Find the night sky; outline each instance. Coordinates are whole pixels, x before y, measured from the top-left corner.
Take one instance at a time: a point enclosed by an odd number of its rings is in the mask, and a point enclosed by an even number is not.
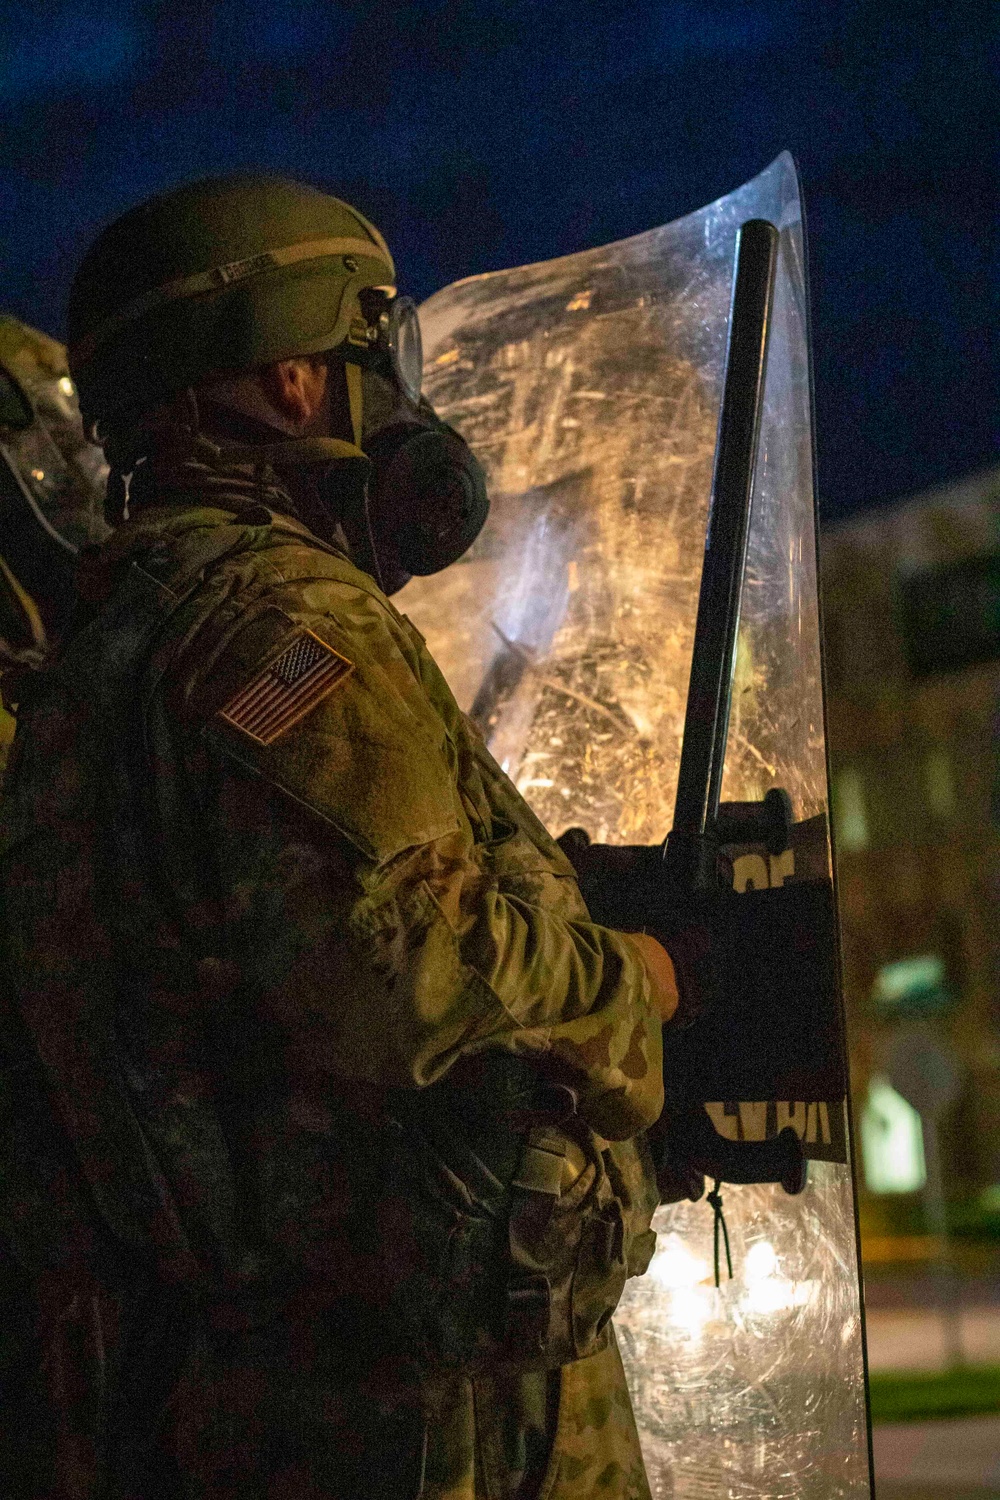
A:
[[[617,239],[671,220],[736,187],[788,147],[801,164],[810,227],[821,498],[830,519],[960,476],[998,460],[997,348],[1000,4],[995,0],[862,0],[846,5],[831,0],[679,0],[665,4],[564,3],[560,0],[461,0],[400,4],[217,0],[80,0],[9,0],[0,19],[0,213],[3,277],[0,307],[61,337],[72,270],[97,228],[143,197],[199,175],[261,166],[304,178],[352,200],[379,223],[395,252],[401,286],[419,298],[463,275],[554,256]]]

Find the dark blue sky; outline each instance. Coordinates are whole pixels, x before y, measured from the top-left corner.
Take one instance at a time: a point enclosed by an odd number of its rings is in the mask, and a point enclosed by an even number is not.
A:
[[[1000,5],[994,0],[763,0],[675,0],[664,4],[565,3],[561,0],[421,0],[400,4],[235,0],[24,0],[0,16],[0,306],[60,336],[71,271],[97,228],[142,197],[194,176],[248,166],[287,171],[351,198],[380,224],[395,250],[402,284],[419,297],[462,275],[556,255],[639,232],[700,206],[754,174],[785,147],[800,160],[810,221],[822,504],[830,518],[957,476],[998,460],[997,352]]]

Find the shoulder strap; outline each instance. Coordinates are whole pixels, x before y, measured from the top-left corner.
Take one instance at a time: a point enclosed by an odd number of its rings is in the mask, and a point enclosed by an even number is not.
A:
[[[206,529],[205,534],[183,548],[176,570],[166,569],[166,578],[157,578],[138,562],[132,562],[107,605],[71,641],[54,671],[73,692],[84,693],[93,701],[106,703],[119,694],[121,681],[148,661],[156,635],[203,581],[208,573],[229,556],[255,549],[267,527],[226,525]]]
[[[117,695],[122,678],[149,661],[159,632],[214,570],[229,557],[245,552],[263,550],[268,542],[296,541],[336,561],[345,569],[342,580],[370,595],[398,624],[409,625],[369,577],[356,567],[340,550],[317,537],[302,524],[256,503],[236,519],[204,528],[203,534],[168,547],[164,570],[154,573],[140,562],[132,562],[109,603],[73,638],[54,670],[71,690],[84,691],[92,701],[104,702]],[[206,614],[215,600],[205,598]],[[197,622],[185,620],[186,630]]]

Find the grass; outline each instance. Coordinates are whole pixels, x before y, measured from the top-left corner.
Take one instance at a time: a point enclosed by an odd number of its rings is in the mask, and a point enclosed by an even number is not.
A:
[[[1000,1413],[1000,1366],[974,1366],[938,1372],[902,1373],[874,1372],[870,1377],[873,1422],[899,1422]]]

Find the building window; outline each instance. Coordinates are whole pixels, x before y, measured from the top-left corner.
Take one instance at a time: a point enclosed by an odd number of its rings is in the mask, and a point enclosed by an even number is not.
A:
[[[917,1191],[925,1185],[926,1177],[921,1117],[893,1088],[885,1075],[873,1075],[869,1085],[868,1098],[861,1115],[861,1141],[865,1180],[869,1190],[876,1194],[908,1193]]]
[[[882,966],[876,975],[872,988],[872,999],[879,1011],[888,1016],[917,1016],[935,1013],[945,1007],[951,999],[944,959],[939,954],[922,954],[899,959]]]
[[[989,553],[949,563],[941,563],[898,578],[898,595],[904,641],[911,669],[917,677],[960,670],[977,663],[996,660],[1000,655],[1000,553]]]
[[[836,841],[838,849],[848,852],[860,852],[869,848],[869,829],[863,783],[858,769],[853,766],[842,766],[833,774],[832,799]]]

